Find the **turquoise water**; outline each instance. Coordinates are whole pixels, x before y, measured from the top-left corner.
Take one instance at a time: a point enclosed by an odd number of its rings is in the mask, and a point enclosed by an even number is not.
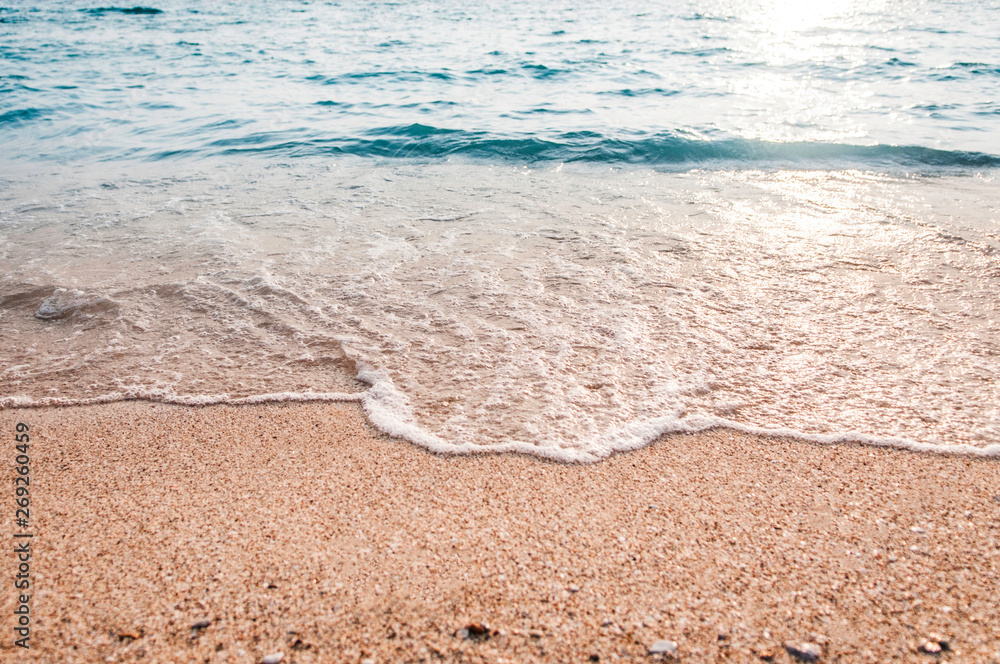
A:
[[[855,0],[666,2],[640,8],[625,2],[184,2],[113,6],[102,2],[12,2],[0,13],[0,407],[99,403],[134,398],[189,404],[308,400],[358,401],[375,427],[443,452],[518,451],[566,461],[595,461],[669,433],[721,426],[827,442],[845,441],[1000,456],[1000,3]]]
[[[187,2],[174,0],[143,7],[85,2],[12,2],[0,10],[0,140],[10,160],[161,160],[249,153],[268,159],[344,154],[435,159],[458,155],[487,160],[641,163],[681,168],[716,163],[928,169],[938,167],[995,168],[1000,162],[1000,4],[984,0],[953,2],[834,0],[822,3],[783,1],[673,1],[641,7],[625,2]]]

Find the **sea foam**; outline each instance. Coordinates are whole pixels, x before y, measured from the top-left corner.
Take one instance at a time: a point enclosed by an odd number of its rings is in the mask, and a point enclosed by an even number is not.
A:
[[[193,405],[322,400],[357,402],[380,430],[443,453],[514,452],[585,463],[650,443],[662,435],[721,427],[823,443],[848,442],[995,457],[1000,436],[997,228],[994,176],[904,177],[854,171],[759,171],[666,173],[634,168],[552,167],[541,169],[462,163],[432,166],[301,163],[283,168],[204,167],[168,179],[134,172],[95,180],[86,170],[54,183],[47,174],[14,185],[1,213],[8,271],[0,281],[0,331],[8,341],[0,374],[0,407],[87,404],[134,398]],[[51,191],[47,204],[37,203],[37,191]]]

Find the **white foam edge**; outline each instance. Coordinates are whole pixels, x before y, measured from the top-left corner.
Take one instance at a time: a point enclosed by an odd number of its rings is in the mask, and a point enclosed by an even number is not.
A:
[[[841,444],[856,444],[946,455],[961,455],[988,458],[1000,458],[1000,443],[980,447],[967,444],[949,444],[927,443],[899,437],[882,437],[856,432],[844,432],[829,434],[810,434],[786,428],[770,428],[753,426],[718,417],[697,415],[684,417],[678,412],[665,416],[632,423],[586,441],[580,448],[544,447],[520,441],[511,441],[496,445],[480,445],[468,442],[451,443],[421,428],[417,422],[407,397],[395,387],[390,378],[383,372],[359,363],[358,379],[370,385],[360,401],[372,425],[388,435],[404,439],[435,452],[447,454],[520,453],[562,462],[575,463],[591,463],[600,461],[615,453],[632,451],[646,446],[667,434],[693,434],[715,429],[727,429],[754,435],[788,438],[826,445]]]
[[[181,406],[244,405],[291,402],[359,402],[372,425],[387,435],[403,439],[436,453],[447,454],[476,454],[519,453],[565,463],[595,463],[614,454],[637,450],[668,434],[693,434],[715,429],[726,429],[754,435],[795,439],[824,445],[854,444],[944,455],[958,455],[985,458],[1000,458],[1000,444],[985,445],[927,443],[899,437],[882,437],[856,432],[824,434],[806,433],[787,428],[768,428],[749,425],[718,417],[701,415],[683,416],[677,411],[669,415],[631,423],[585,441],[579,448],[545,447],[521,441],[509,441],[501,444],[483,445],[466,442],[449,442],[419,426],[407,396],[395,387],[390,377],[384,372],[359,362],[357,378],[371,387],[360,393],[286,392],[234,397],[225,394],[180,396],[163,391],[138,388],[87,399],[71,399],[52,397],[37,399],[22,396],[0,397],[0,410],[16,408],[86,406],[133,400],[142,400]]]
[[[178,395],[161,391],[139,388],[132,390],[117,391],[96,397],[84,399],[74,399],[55,397],[46,397],[35,399],[23,396],[13,396],[0,398],[0,409],[85,406],[137,400],[174,405],[189,406],[232,405],[249,405],[288,402],[311,402],[315,401],[332,402],[361,401],[365,393],[288,392],[262,394],[243,397],[233,397],[227,394],[205,395]]]
[[[958,455],[988,458],[1000,458],[1000,444],[977,446],[963,443],[950,444],[928,443],[900,437],[883,437],[851,431],[826,434],[807,433],[787,428],[772,428],[753,426],[719,417],[698,415],[683,417],[676,414],[628,424],[593,441],[596,451],[594,455],[604,459],[613,453],[631,451],[645,446],[665,435],[674,433],[685,434],[699,433],[715,429],[727,429],[758,436],[789,438],[823,445],[846,444],[899,449],[916,452],[946,455]]]

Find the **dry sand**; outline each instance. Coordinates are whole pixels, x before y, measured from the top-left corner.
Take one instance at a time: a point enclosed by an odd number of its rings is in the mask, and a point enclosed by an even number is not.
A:
[[[377,434],[353,405],[321,404],[190,408],[124,402],[106,406],[0,412],[0,425],[11,443],[0,459],[6,478],[14,478],[14,423],[27,422],[32,434],[32,580],[30,652],[13,646],[15,556],[2,556],[2,662],[258,662],[268,654],[284,652],[283,662],[578,662],[653,661],[646,648],[659,638],[676,641],[678,662],[792,660],[783,644],[805,641],[821,646],[821,662],[1000,662],[1000,463],[852,446],[824,446],[724,432],[666,438],[643,450],[587,466],[561,465],[518,456],[444,457]],[[2,495],[4,549],[15,543],[13,482],[7,480]],[[937,657],[918,650],[931,638],[948,642]],[[464,639],[463,627],[484,624],[489,633]]]

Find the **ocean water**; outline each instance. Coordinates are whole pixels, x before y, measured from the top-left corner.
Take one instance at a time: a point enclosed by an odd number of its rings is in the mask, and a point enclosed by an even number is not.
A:
[[[96,403],[133,397],[192,404],[325,399],[359,401],[376,427],[442,452],[518,451],[566,461],[592,461],[649,443],[664,433],[724,426],[823,441],[848,440],[945,452],[1000,456],[1000,5],[994,2],[669,2],[638,10],[633,3],[399,2],[160,3],[144,6],[77,2],[7,3],[0,17],[0,407]]]

